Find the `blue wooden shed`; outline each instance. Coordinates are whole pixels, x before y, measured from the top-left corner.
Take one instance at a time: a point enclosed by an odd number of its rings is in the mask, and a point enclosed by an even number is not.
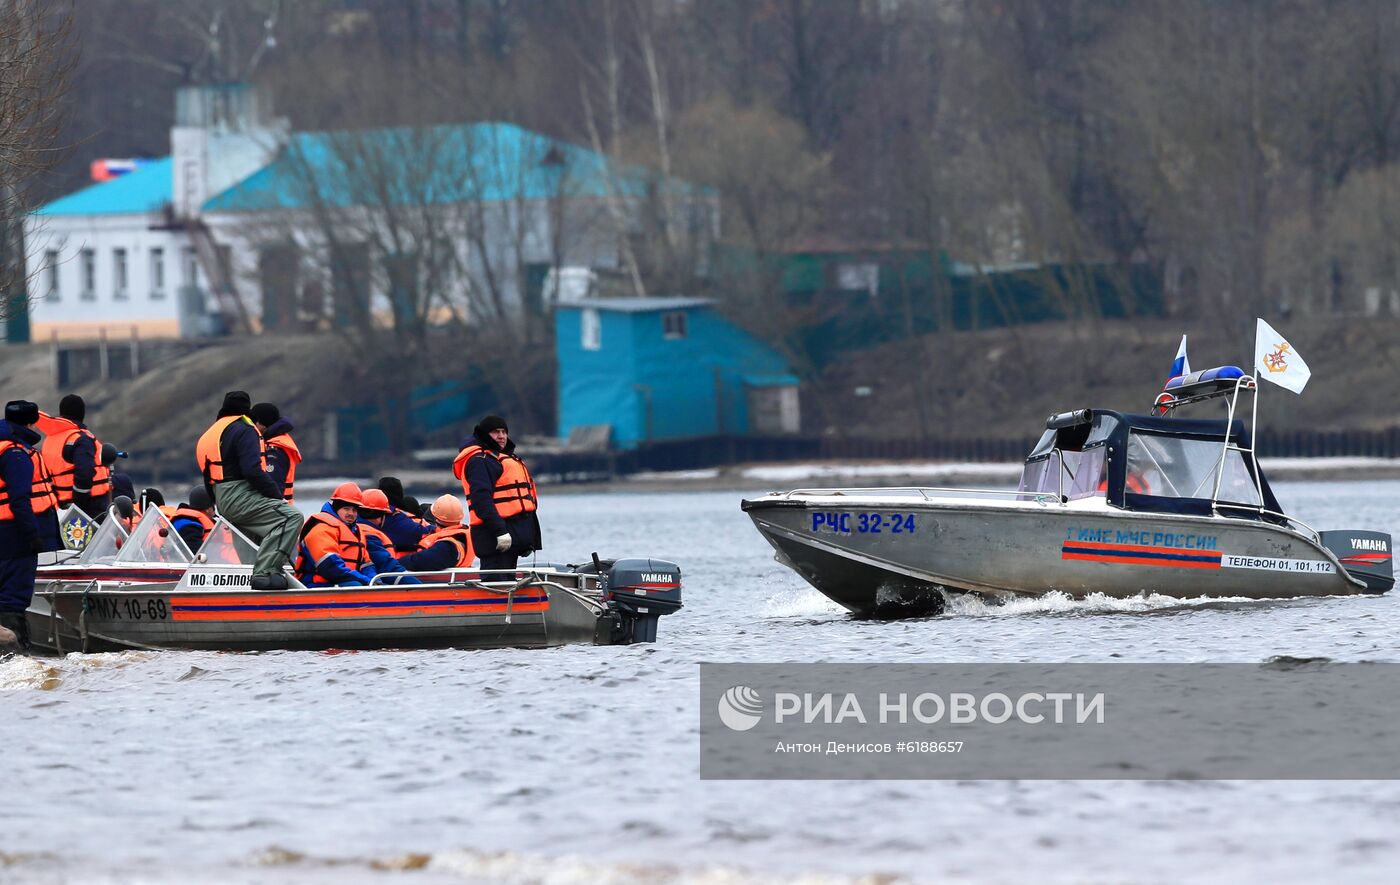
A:
[[[800,429],[797,380],[780,354],[719,315],[710,300],[690,297],[649,297],[645,298],[590,298],[558,305],[556,312],[559,435],[566,438],[578,428],[609,425],[614,449],[631,449],[648,442],[720,435],[794,433]]]

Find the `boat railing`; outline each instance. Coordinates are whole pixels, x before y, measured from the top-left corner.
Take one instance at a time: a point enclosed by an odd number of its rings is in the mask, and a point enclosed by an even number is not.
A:
[[[1299,527],[1312,536],[1314,542],[1321,543],[1320,532],[1301,520],[1287,514],[1256,505],[1240,504],[1221,501],[1215,501],[1213,505],[1217,513],[1222,510],[1235,510],[1258,514],[1262,517],[1266,516],[1279,518],[1292,525]]]
[[[870,494],[902,494],[912,496],[916,495],[925,500],[952,495],[963,495],[1031,501],[1038,503],[1063,503],[1062,495],[1053,492],[1006,489],[977,489],[946,487],[868,487],[864,488],[813,488],[792,490],[781,494],[783,498],[802,495],[856,496]]]
[[[601,601],[563,583],[541,576],[556,573],[547,569],[518,568],[502,570],[454,569],[423,572],[394,572],[377,574],[371,578],[369,586],[382,589],[392,588],[401,589],[415,585],[401,584],[402,577],[428,578],[448,574],[447,585],[480,590],[506,596],[508,607],[516,594],[527,588],[548,588],[568,594],[599,614],[606,608]],[[588,578],[597,576],[573,573],[582,583]],[[489,575],[500,575],[502,579],[491,582]],[[508,609],[506,617],[508,623],[513,613]],[[441,581],[423,582],[443,585]]]

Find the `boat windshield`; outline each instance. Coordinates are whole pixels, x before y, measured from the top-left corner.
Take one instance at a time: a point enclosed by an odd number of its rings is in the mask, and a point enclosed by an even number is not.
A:
[[[77,564],[110,564],[115,561],[120,550],[127,538],[127,533],[117,519],[109,517],[102,522],[77,559]]]
[[[257,553],[257,545],[220,517],[216,522],[198,553],[205,555],[204,562],[212,564],[235,565],[250,565],[254,563]]]
[[[1216,471],[1220,466],[1223,442],[1135,432],[1130,433],[1127,452],[1127,491],[1161,497],[1209,499],[1215,494]],[[1260,494],[1241,453],[1234,449],[1226,449],[1223,475],[1220,486],[1219,500],[1262,507]]]
[[[141,521],[121,548],[115,561],[125,563],[157,563],[180,564],[189,563],[193,558],[183,541],[162,512],[157,507],[150,507]]]
[[[1104,469],[1106,446],[1098,445],[1082,451],[1054,449],[1049,456],[1026,462],[1019,486],[1019,491],[1061,494],[1072,500],[1104,493],[1100,483]]]

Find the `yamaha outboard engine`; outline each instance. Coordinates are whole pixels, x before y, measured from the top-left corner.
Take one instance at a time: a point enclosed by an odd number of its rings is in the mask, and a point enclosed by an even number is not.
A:
[[[577,568],[577,572],[598,574],[604,599],[619,616],[618,624],[614,629],[612,639],[615,644],[647,643],[656,641],[658,620],[661,615],[673,613],[681,608],[681,573],[678,565],[664,560],[636,558],[612,560],[601,560],[595,555],[592,563]]]
[[[1392,557],[1392,540],[1389,534],[1371,531],[1332,530],[1320,532],[1322,544],[1335,555],[1347,574],[1364,582],[1368,593],[1386,593],[1394,584]]]

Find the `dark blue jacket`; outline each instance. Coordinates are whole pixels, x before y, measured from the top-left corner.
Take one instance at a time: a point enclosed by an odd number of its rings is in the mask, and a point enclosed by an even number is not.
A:
[[[0,455],[0,472],[8,488],[13,519],[0,521],[0,560],[31,556],[40,551],[54,551],[62,548],[56,510],[52,509],[36,517],[33,512],[30,496],[33,488],[33,461],[24,449],[14,447]],[[20,443],[23,448],[32,450],[40,441],[39,434],[28,428],[0,419],[0,440],[10,440]],[[38,539],[39,551],[35,550],[34,539]]]
[[[542,535],[536,511],[521,512],[507,519],[500,517],[494,502],[495,486],[504,470],[498,458],[481,452],[468,459],[464,467],[471,510],[483,522],[470,528],[473,543],[479,555],[489,555],[496,550],[496,537],[508,533],[512,538],[512,552],[521,556],[542,549]],[[488,436],[474,435],[463,442],[462,448],[475,444],[481,445],[486,452],[514,453],[515,442],[508,439],[504,449]]]
[[[456,567],[461,556],[461,549],[449,539],[444,538],[424,550],[403,556],[399,560],[407,570],[417,572],[428,572],[443,571]]]
[[[225,480],[246,480],[254,490],[266,497],[282,500],[283,494],[281,486],[275,483],[264,470],[261,456],[262,438],[255,426],[246,421],[235,421],[225,428],[220,438],[220,456]],[[212,497],[212,489],[208,489]]]
[[[419,542],[431,530],[396,507],[387,514],[381,529],[391,540],[399,553],[410,553],[417,550]]]
[[[274,446],[268,446],[266,452],[267,474],[277,488],[285,490],[286,478],[291,468],[290,456],[281,448]],[[288,418],[280,418],[263,433],[264,439],[271,439],[284,433],[290,434],[295,427]]]

